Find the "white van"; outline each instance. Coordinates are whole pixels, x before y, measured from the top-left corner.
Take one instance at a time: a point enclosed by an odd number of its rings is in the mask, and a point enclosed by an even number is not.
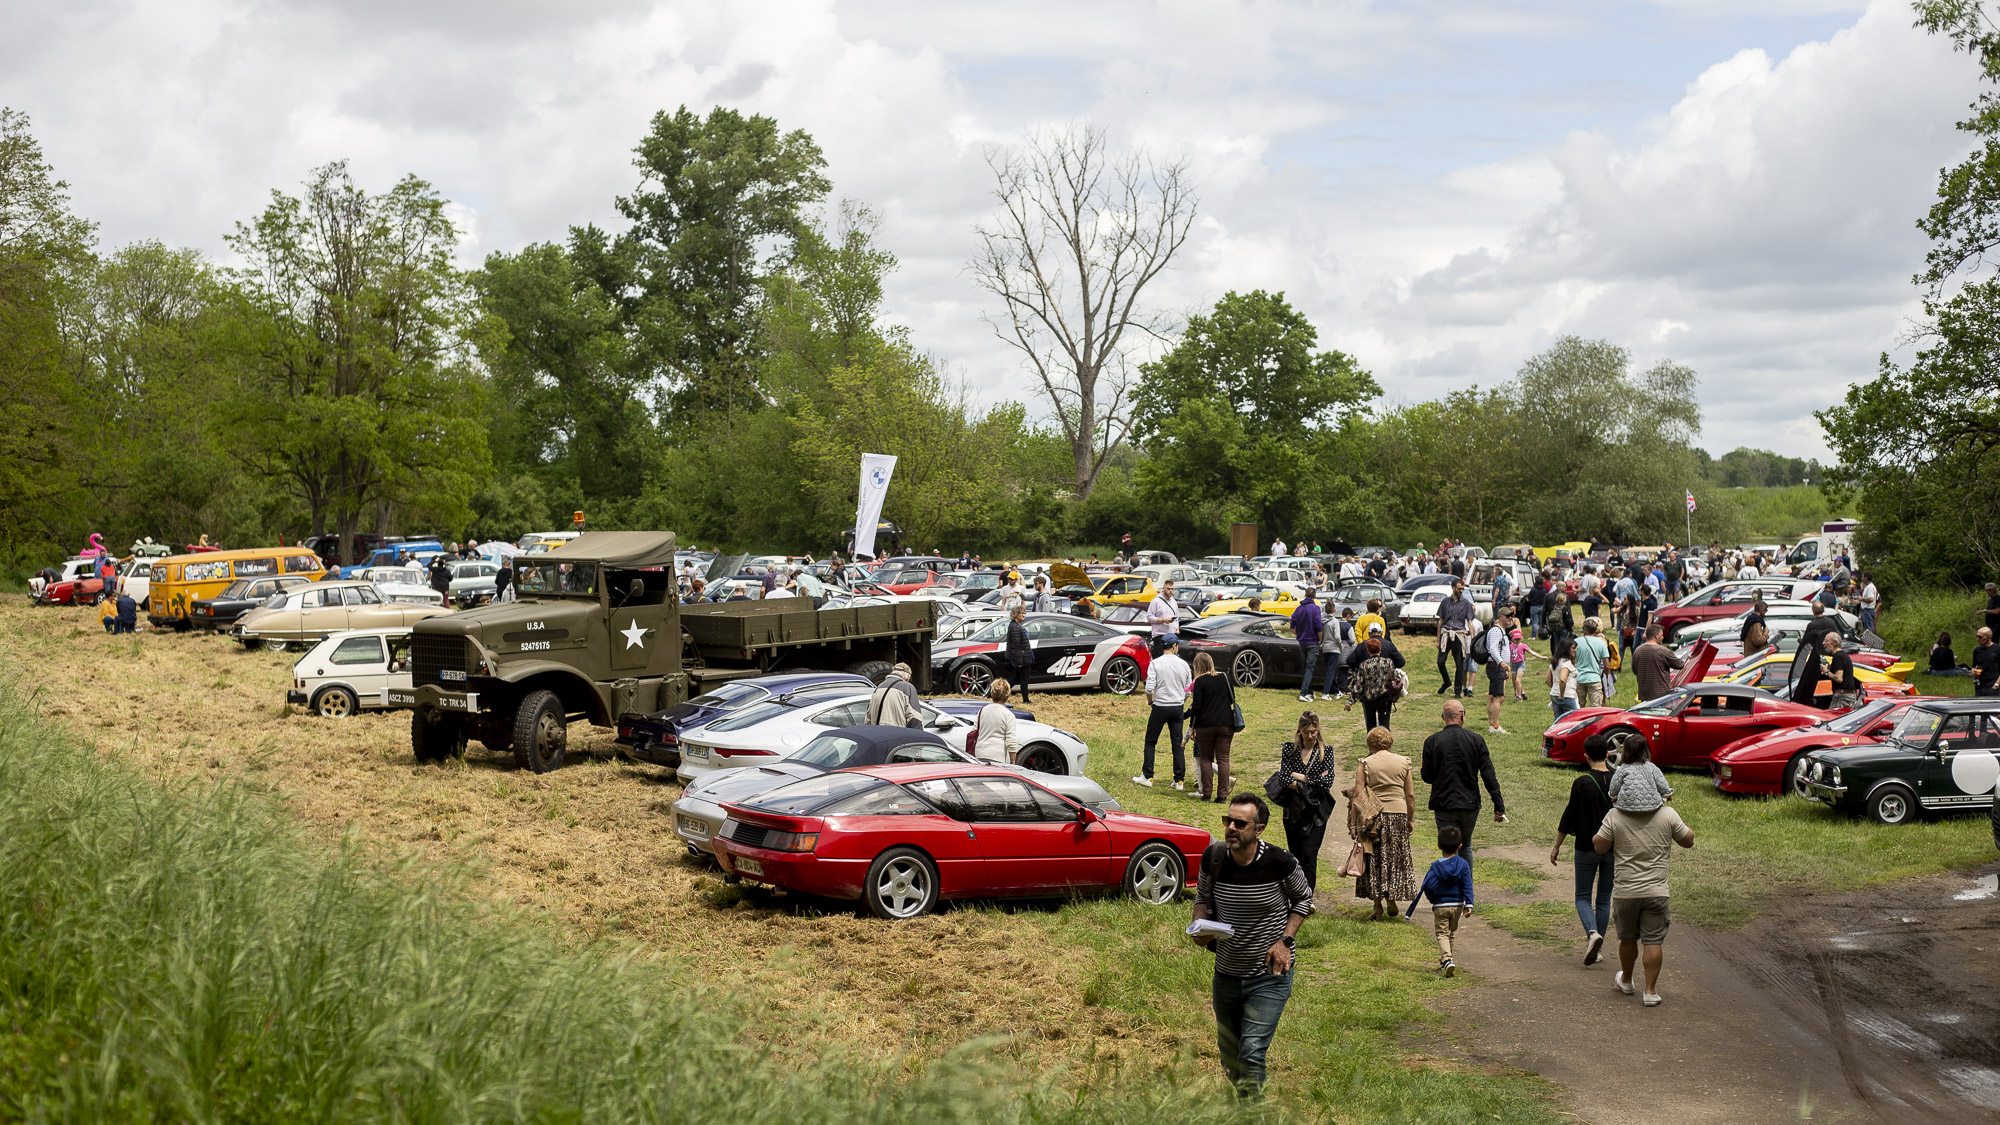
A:
[[[322,717],[335,718],[349,717],[361,710],[384,708],[386,690],[413,688],[410,661],[410,629],[402,628],[335,632],[317,643],[293,665],[293,687],[287,693],[287,703],[304,706]]]

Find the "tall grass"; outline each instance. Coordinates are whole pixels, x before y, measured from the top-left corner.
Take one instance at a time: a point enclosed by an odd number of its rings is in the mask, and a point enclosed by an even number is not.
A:
[[[1952,636],[1954,651],[1960,663],[1967,663],[1974,644],[1973,632],[1983,624],[1984,595],[1955,590],[1918,589],[1898,594],[1886,601],[1878,617],[1876,631],[1888,644],[1889,648],[1918,663],[1920,668],[1926,666],[1927,654],[1941,632],[1949,632]]]
[[[777,1122],[1199,1121],[1224,1118],[1230,1108],[1159,1086],[1082,1084],[1082,1091],[1011,1073],[973,1046],[916,1073],[840,1056],[754,1023],[755,1014],[647,959],[600,947],[567,950],[557,933],[527,916],[473,902],[459,876],[381,862],[354,846],[329,851],[302,836],[269,799],[232,785],[164,788],[124,764],[99,758],[31,715],[21,699],[0,695],[0,1117],[23,1120]]]
[[[1731,489],[1721,493],[1738,505],[1742,513],[1747,534],[1754,537],[1792,539],[1818,533],[1823,522],[1837,515],[1817,486],[1794,485],[1784,486]]]

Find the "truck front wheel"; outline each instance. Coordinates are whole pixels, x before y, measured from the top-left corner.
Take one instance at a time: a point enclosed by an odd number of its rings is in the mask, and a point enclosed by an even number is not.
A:
[[[539,773],[552,772],[563,765],[566,748],[566,710],[556,693],[538,689],[525,695],[517,712],[512,743],[518,766]]]
[[[418,763],[432,763],[463,755],[466,747],[466,731],[463,721],[455,718],[427,716],[423,711],[413,711],[412,715],[411,738],[413,750]]]

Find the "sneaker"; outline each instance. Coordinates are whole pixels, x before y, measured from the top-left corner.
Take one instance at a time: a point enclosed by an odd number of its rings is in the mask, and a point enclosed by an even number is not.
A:
[[[1588,935],[1587,948],[1583,963],[1587,966],[1595,964],[1599,958],[1604,940],[1600,933],[1593,932]]]
[[[1491,726],[1487,729],[1490,734],[1506,734],[1507,732],[1503,727]]]
[[[1173,782],[1173,789],[1177,791],[1185,791],[1185,783],[1181,780],[1177,780]]]
[[[1133,784],[1148,787],[1153,787],[1154,783],[1152,779],[1141,776],[1133,776],[1131,780]]]
[[[1635,988],[1628,980],[1624,971],[1620,970],[1614,975],[1614,984],[1618,991],[1626,995],[1631,995],[1635,994]]]
[[[1662,1000],[1662,995],[1655,993],[1648,992],[1643,994],[1642,999],[1642,1004],[1647,1007],[1658,1006]]]
[[[1303,702],[1312,702],[1313,700],[1311,693],[1303,693],[1298,696],[1298,701]]]
[[[1440,968],[1442,975],[1448,978],[1455,976],[1455,963],[1452,959],[1446,958],[1441,961]]]

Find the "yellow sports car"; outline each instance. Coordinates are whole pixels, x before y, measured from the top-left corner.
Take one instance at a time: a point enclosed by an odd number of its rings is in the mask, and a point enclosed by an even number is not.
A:
[[[1212,602],[1202,610],[1202,616],[1207,617],[1236,612],[1247,608],[1251,597],[1261,598],[1261,607],[1264,611],[1289,613],[1299,605],[1299,598],[1292,593],[1276,586],[1264,585],[1243,588],[1239,597],[1233,597]]]
[[[1707,680],[1761,687],[1768,689],[1782,688],[1789,680],[1796,655],[1788,653],[1774,653],[1745,663],[1718,669],[1706,676]],[[1854,667],[1855,676],[1870,697],[1886,694],[1906,694],[1909,690],[1907,678],[1916,665],[1910,662],[1900,662],[1883,671],[1857,663]]]
[[[1152,580],[1144,575],[1115,574],[1102,578],[1090,600],[1101,605],[1126,604],[1148,606],[1160,592]]]

